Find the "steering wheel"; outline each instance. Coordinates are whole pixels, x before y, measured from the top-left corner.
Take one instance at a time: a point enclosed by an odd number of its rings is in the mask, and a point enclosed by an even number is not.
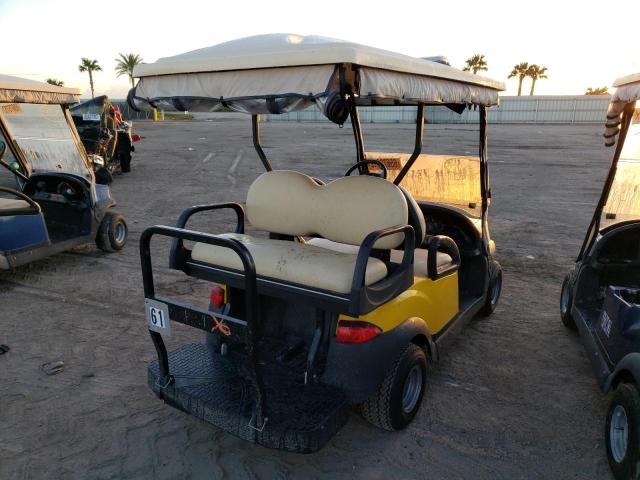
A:
[[[366,175],[374,176],[385,179],[387,179],[387,174],[388,172],[386,167],[381,161],[377,160],[363,160],[365,161],[360,161],[355,164],[348,169],[344,176],[348,176],[357,168],[359,168],[364,165],[368,165],[372,164],[378,166],[382,171],[382,173],[372,173],[370,172]]]
[[[76,188],[66,182],[60,182],[56,188],[57,193],[62,195],[68,200],[72,201],[77,199],[80,195]]]

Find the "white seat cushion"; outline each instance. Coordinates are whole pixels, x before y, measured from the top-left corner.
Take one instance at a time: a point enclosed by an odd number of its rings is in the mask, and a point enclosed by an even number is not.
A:
[[[257,275],[281,280],[314,288],[341,293],[350,293],[355,267],[358,247],[354,247],[352,252],[340,252],[312,245],[289,241],[268,239],[233,233],[217,235],[222,238],[232,238],[241,242],[249,251],[253,257]],[[196,242],[191,254],[193,260],[223,267],[243,271],[241,259],[231,249]],[[379,259],[369,258],[365,278],[365,284],[370,285],[384,278],[388,273],[386,265]]]
[[[14,199],[0,198],[0,210],[11,210],[26,209],[30,207],[29,203],[24,200],[18,199]]]
[[[313,238],[308,241],[306,245],[312,245],[328,249],[336,252],[349,253],[357,252],[358,248],[351,245],[335,242],[322,238]],[[427,267],[428,251],[425,249],[416,249],[414,255],[414,275],[427,277]],[[445,267],[453,262],[452,258],[447,254],[442,252],[438,252],[437,257],[437,268]],[[391,250],[390,260],[395,263],[401,263],[404,252],[400,250]]]

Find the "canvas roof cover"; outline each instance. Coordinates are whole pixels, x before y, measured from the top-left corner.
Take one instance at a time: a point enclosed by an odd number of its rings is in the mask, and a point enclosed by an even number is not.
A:
[[[225,107],[247,113],[282,113],[305,108],[315,103],[323,111],[328,97],[334,92],[340,93],[341,77],[339,66],[343,67],[343,82],[355,95],[356,105],[388,104],[413,105],[418,103],[467,105],[472,104],[489,106],[498,104],[498,92],[505,89],[501,82],[459,70],[444,64],[330,38],[287,34],[269,34],[240,39],[170,57],[162,58],[155,63],[137,65],[133,75],[141,79],[129,95],[129,102],[136,108],[157,107],[170,110],[213,111]]]
[[[619,132],[622,114],[625,107],[629,103],[634,102],[640,99],[640,72],[616,79],[613,86],[618,88],[613,95],[607,111],[607,118],[604,135],[606,146],[613,146],[616,141],[616,137]]]
[[[47,104],[72,104],[79,101],[80,91],[75,88],[60,87],[37,81],[6,75],[0,74],[0,103],[24,103]]]

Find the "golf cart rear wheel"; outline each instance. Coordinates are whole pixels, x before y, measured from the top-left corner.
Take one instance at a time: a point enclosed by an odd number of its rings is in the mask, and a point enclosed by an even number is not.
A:
[[[572,287],[569,274],[567,275],[563,281],[560,299],[560,314],[563,325],[568,328],[575,331],[577,328],[571,313],[573,302],[573,296]]]
[[[499,263],[493,260],[493,267],[487,291],[487,294],[484,306],[480,312],[480,316],[487,317],[493,313],[498,304],[502,289],[502,269]]]
[[[123,173],[127,173],[131,171],[131,161],[132,157],[130,149],[125,149],[127,150],[122,150],[119,155],[119,159],[121,170]]]
[[[121,250],[125,246],[128,233],[128,228],[123,216],[117,213],[107,212],[104,217],[100,225],[96,238],[96,245],[102,250],[106,252],[112,252]]]
[[[387,374],[379,389],[366,401],[361,406],[361,414],[370,423],[380,428],[391,431],[403,429],[412,421],[420,407],[426,384],[426,368],[427,364],[425,352],[418,346],[411,343],[403,352]]]
[[[605,440],[608,460],[611,469],[616,479],[638,479],[640,456],[640,395],[636,387],[630,383],[622,383],[616,389],[607,413],[605,432]]]

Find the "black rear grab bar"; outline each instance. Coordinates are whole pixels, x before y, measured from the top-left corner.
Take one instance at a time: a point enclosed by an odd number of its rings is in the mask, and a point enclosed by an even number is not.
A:
[[[244,273],[246,330],[247,340],[247,366],[254,393],[254,407],[255,425],[264,425],[265,418],[264,414],[266,401],[263,381],[257,369],[257,340],[260,327],[255,263],[247,248],[240,242],[231,238],[224,238],[204,233],[167,226],[155,226],[145,229],[140,238],[140,253],[144,294],[146,298],[156,300],[151,259],[150,244],[152,237],[156,235],[177,239],[203,243],[230,249],[239,256],[242,262]],[[149,331],[158,355],[160,375],[160,380],[165,387],[173,383],[173,378],[170,374],[167,351],[160,333],[150,330]]]

